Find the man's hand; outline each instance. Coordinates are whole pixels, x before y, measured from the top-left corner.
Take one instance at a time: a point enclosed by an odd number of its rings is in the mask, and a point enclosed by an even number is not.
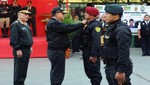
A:
[[[117,80],[119,85],[122,85],[125,81],[125,73],[121,73],[117,72],[115,75],[115,79]]]
[[[96,63],[97,59],[97,57],[90,57],[89,59],[92,63]]]
[[[83,20],[82,23],[85,25],[87,22],[87,20]]]
[[[30,51],[31,54],[33,52],[33,48],[31,46]]]
[[[20,58],[23,56],[22,51],[21,50],[17,50],[17,57]]]
[[[141,39],[141,35],[139,35],[138,38]]]

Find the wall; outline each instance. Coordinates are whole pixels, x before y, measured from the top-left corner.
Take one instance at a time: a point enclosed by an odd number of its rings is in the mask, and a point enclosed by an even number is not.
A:
[[[36,19],[37,23],[37,27],[36,25],[37,29],[37,36],[45,36],[45,23],[40,21],[45,17],[41,15],[45,13],[51,13],[51,9],[56,6],[58,5],[57,0],[31,0],[34,7],[35,6],[37,10],[36,18],[37,20]],[[18,0],[18,3],[22,6],[26,6],[28,0]],[[13,3],[12,2],[12,0],[8,0],[9,4]],[[1,37],[1,33],[0,31],[0,35]]]

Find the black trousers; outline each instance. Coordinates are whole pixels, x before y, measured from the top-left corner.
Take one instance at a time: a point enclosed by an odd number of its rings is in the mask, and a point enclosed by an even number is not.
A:
[[[31,23],[32,27],[33,36],[36,36],[37,32],[36,31],[36,21],[35,17],[31,18],[26,22],[29,24],[29,27]]]
[[[150,37],[142,37],[141,40],[142,53],[145,55],[150,55]]]
[[[91,81],[91,85],[100,85],[100,83],[102,79],[102,77],[100,71],[100,60],[98,59],[96,63],[91,63],[93,62],[89,61],[90,55],[90,50],[88,49],[83,49],[83,55],[84,69],[87,76],[90,80]]]
[[[50,76],[51,85],[61,85],[64,79],[65,71],[65,51],[61,50],[49,50],[49,48],[47,52],[48,56],[48,57],[51,63],[51,67]]]
[[[106,78],[108,82],[109,85],[119,85],[116,79],[115,80],[115,75],[117,71],[117,66],[113,65],[111,66],[106,66],[105,68]],[[126,81],[121,85],[131,85],[130,79],[131,81],[130,76],[132,72],[132,67],[129,67],[127,71],[126,73],[125,71]]]
[[[24,85],[25,80],[27,76],[27,72],[29,60],[30,54],[30,48],[22,48],[21,50],[23,54],[23,57],[19,58],[17,56],[16,51],[17,50],[13,49],[14,61],[14,84],[12,85]]]
[[[79,37],[75,35],[75,36],[71,38],[72,44],[72,52],[79,52],[79,45],[80,47],[79,41]]]

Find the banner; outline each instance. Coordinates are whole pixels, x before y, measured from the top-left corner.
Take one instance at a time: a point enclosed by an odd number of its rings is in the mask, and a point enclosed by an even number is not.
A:
[[[124,5],[126,6],[122,6],[124,11],[123,15],[122,20],[127,20],[129,24],[129,20],[132,19],[136,22],[137,21],[142,21],[144,17],[144,15],[149,14],[150,14],[150,6],[136,5]],[[104,14],[105,12],[104,7],[105,9],[105,5],[96,5],[94,6],[100,10],[100,16]]]
[[[144,15],[149,14],[150,16],[150,6],[138,5],[126,5],[122,6],[123,9],[124,10],[122,18],[123,23],[124,21],[129,27],[131,23],[134,25],[134,27],[131,27],[131,30],[133,34],[134,32],[136,36],[137,35],[137,31],[138,23],[141,21],[143,21]],[[100,16],[102,16],[105,12],[104,8],[105,10],[105,5],[95,5],[95,7],[99,9],[100,13]],[[130,20],[134,20],[131,22],[130,21]]]

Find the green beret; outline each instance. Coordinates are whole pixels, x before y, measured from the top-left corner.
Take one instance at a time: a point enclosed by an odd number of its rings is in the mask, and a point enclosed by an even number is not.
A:
[[[105,11],[111,14],[122,14],[123,13],[123,9],[120,5],[114,4],[109,4],[111,5],[106,5],[105,7]]]

